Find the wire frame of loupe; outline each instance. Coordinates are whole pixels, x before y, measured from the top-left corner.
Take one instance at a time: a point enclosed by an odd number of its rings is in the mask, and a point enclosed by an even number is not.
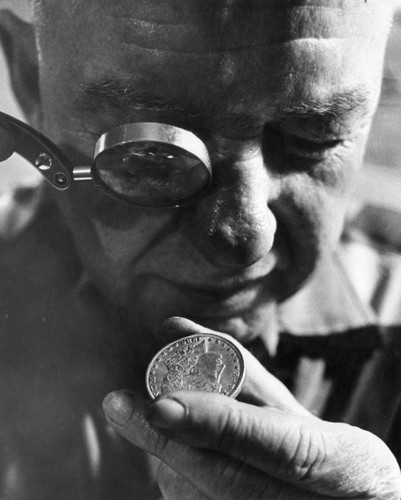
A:
[[[4,126],[12,138],[14,151],[32,164],[55,189],[65,190],[71,187],[73,181],[92,181],[110,196],[118,200],[135,206],[147,208],[173,208],[189,203],[204,193],[211,181],[211,165],[207,148],[199,138],[190,132],[170,125],[157,123],[136,123],[120,126],[102,135],[96,145],[92,166],[73,167],[54,144],[41,134],[27,125],[4,113],[0,113],[0,124]]]
[[[56,146],[44,136],[31,127],[13,117],[0,112],[0,134],[4,131],[8,136],[10,140],[12,148],[12,153],[16,153],[26,160],[39,171],[46,180],[57,190],[66,190],[71,186],[73,179],[73,167]]]

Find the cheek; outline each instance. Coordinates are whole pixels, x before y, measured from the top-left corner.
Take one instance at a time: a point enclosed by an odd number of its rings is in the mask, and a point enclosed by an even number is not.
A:
[[[273,210],[277,215],[279,229],[288,243],[293,262],[301,274],[305,275],[310,272],[324,255],[332,251],[337,243],[342,230],[350,187],[360,162],[360,148],[353,148],[341,157],[333,157],[332,161],[294,173],[289,174],[282,180],[280,194],[272,206]]]
[[[90,273],[114,276],[120,280],[125,278],[128,267],[132,270],[136,261],[140,261],[157,243],[160,238],[161,233],[165,233],[168,227],[172,226],[172,212],[166,211],[160,212],[139,210],[116,201],[99,192],[96,187],[80,185],[74,185],[73,189],[60,197],[60,203],[74,237],[80,256]]]
[[[369,127],[367,124],[359,133],[358,137],[353,141],[347,142],[338,152],[333,155],[332,159],[320,167],[318,166],[309,172],[310,192],[315,192],[316,196],[310,196],[310,200],[304,198],[304,203],[310,203],[315,218],[319,223],[322,228],[323,234],[330,244],[337,240],[340,234],[350,199],[350,195],[354,188],[355,181],[362,165]]]

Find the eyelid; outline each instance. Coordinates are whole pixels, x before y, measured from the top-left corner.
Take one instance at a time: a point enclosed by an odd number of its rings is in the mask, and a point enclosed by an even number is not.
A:
[[[304,118],[292,119],[283,119],[278,122],[274,128],[285,134],[291,135],[313,142],[327,142],[331,140],[343,140],[350,136],[355,128],[355,123],[351,120],[339,117],[331,116],[327,117],[304,116]],[[362,123],[358,123],[359,129]]]
[[[346,138],[342,137],[337,137],[329,136],[325,138],[309,138],[292,134],[284,134],[284,137],[288,139],[301,146],[309,146],[317,148],[319,147],[324,148],[333,148],[346,141]]]
[[[342,138],[336,139],[323,140],[319,141],[307,139],[293,135],[287,134],[283,134],[282,138],[283,144],[283,152],[287,155],[313,161],[323,161],[329,158],[337,151],[339,147],[342,147],[346,144],[347,140]]]

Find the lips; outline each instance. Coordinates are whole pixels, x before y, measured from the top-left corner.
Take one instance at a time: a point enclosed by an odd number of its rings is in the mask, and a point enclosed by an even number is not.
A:
[[[150,289],[154,290],[157,286],[158,296],[164,296],[166,301],[173,305],[173,309],[169,311],[169,315],[178,315],[190,318],[196,321],[211,319],[226,319],[243,315],[253,310],[257,305],[271,297],[272,282],[274,278],[271,272],[274,267],[274,264],[268,273],[260,277],[240,276],[230,278],[222,277],[218,285],[215,280],[200,284],[184,283],[154,275],[150,280],[153,284]]]
[[[256,308],[260,308],[264,303],[274,301],[277,283],[281,281],[282,268],[287,262],[287,253],[282,242],[277,241],[277,245],[268,253],[264,259],[250,267],[229,272],[206,267],[204,274],[200,273],[200,268],[194,268],[193,279],[190,274],[185,272],[181,273],[174,267],[164,269],[165,273],[144,273],[137,277],[136,284],[140,283],[140,289],[133,296],[139,293],[146,297],[146,303],[154,303],[163,316],[182,316],[196,320],[204,319],[227,319],[235,317],[239,317],[252,312]]]
[[[264,325],[267,320],[264,316],[268,316],[267,310],[283,296],[282,289],[292,292],[287,285],[289,275],[293,274],[294,260],[289,246],[292,242],[278,227],[273,248],[260,260],[252,266],[229,270],[213,267],[207,262],[200,259],[186,261],[177,259],[172,265],[167,265],[136,274],[135,283],[130,293],[130,304],[127,304],[127,310],[132,309],[133,313],[145,317],[147,324],[154,322],[156,331],[162,320],[174,316],[182,316],[212,328],[221,325],[222,331],[236,331],[232,325],[241,323],[243,330],[252,323],[252,331],[257,327],[255,318],[263,316]]]

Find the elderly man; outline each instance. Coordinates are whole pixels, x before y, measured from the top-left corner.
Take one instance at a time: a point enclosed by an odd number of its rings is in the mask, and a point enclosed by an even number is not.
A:
[[[14,198],[15,207],[35,207],[27,223],[16,216],[1,249],[1,395],[1,477],[2,499],[154,499],[161,495],[167,499],[326,499],[330,498],[399,499],[401,494],[400,472],[394,456],[380,439],[348,422],[374,430],[378,419],[370,418],[366,406],[381,406],[369,391],[377,364],[367,362],[381,341],[372,315],[357,293],[346,271],[346,244],[338,245],[351,183],[361,163],[370,125],[379,96],[384,49],[392,15],[391,0],[34,0],[34,26],[27,25],[6,11],[0,15],[0,33],[9,66],[13,88],[29,123],[52,141],[41,143],[58,155],[61,171],[50,175],[55,164],[42,154],[31,160],[56,189],[42,188],[40,194],[25,192]],[[220,394],[187,391],[167,393],[151,405],[144,392],[145,367],[155,353],[168,342],[202,331],[222,331],[243,343],[248,372],[238,401]],[[41,137],[4,116],[0,122],[3,159],[15,150],[28,157]],[[125,145],[135,133],[144,139],[133,150]],[[165,145],[158,150],[148,143],[163,134]],[[391,397],[393,410],[398,396],[395,383]],[[143,158],[149,161],[145,169],[137,167]],[[96,143],[97,160],[91,166]]]

